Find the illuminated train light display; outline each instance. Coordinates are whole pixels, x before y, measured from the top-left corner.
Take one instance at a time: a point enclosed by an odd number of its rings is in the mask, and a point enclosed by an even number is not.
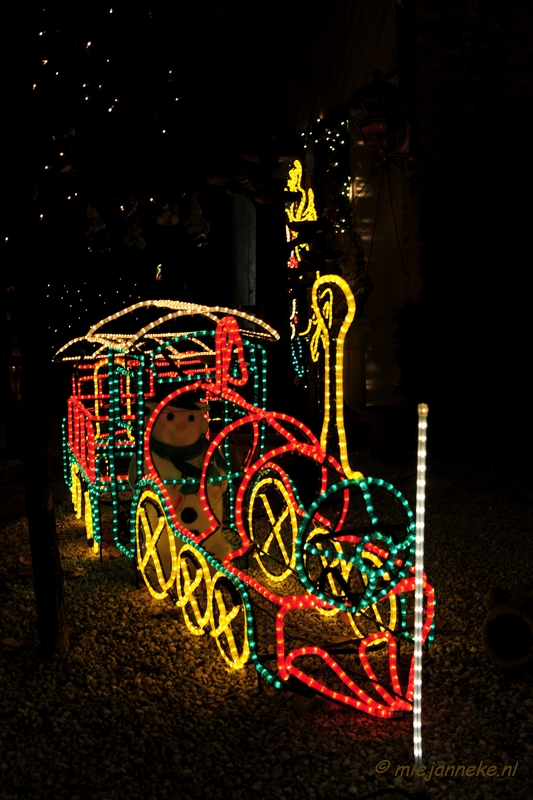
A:
[[[312,357],[324,359],[324,418],[320,437],[292,416],[268,410],[266,399],[266,358],[262,340],[278,339],[276,332],[255,318],[225,309],[161,301],[146,306],[172,309],[130,335],[105,332],[110,323],[135,309],[108,318],[88,332],[94,352],[76,365],[65,433],[65,474],[78,515],[85,497],[87,534],[96,544],[101,541],[98,506],[104,496],[110,505],[115,545],[135,560],[150,593],[157,601],[169,597],[181,611],[189,633],[213,636],[224,663],[237,670],[250,663],[270,686],[298,693],[315,694],[382,718],[413,709],[415,679],[413,628],[415,585],[415,518],[405,497],[387,481],[364,475],[350,467],[343,417],[343,343],[355,312],[355,302],[348,284],[337,275],[327,275],[316,280],[312,295]],[[421,573],[422,600],[417,607],[418,642],[431,644],[434,621],[434,590]],[[172,323],[200,315],[214,323],[209,329],[175,332]],[[119,523],[127,479],[132,489],[128,531]],[[335,329],[331,307],[334,294],[346,314]],[[126,471],[117,465],[129,456],[131,463]],[[226,519],[222,533],[222,493]],[[67,345],[57,358],[69,358]]]

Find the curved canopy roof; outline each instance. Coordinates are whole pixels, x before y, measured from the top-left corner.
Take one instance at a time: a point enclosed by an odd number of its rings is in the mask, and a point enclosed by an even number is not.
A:
[[[239,324],[239,328],[249,337],[273,342],[280,338],[278,333],[269,325],[255,316],[242,311],[221,306],[209,306],[173,300],[148,300],[136,303],[102,319],[91,327],[85,337],[78,337],[69,341],[56,352],[54,357],[54,361],[76,361],[88,357],[92,359],[111,348],[124,353],[141,350],[149,352],[163,342],[188,332],[192,333],[208,323],[210,329],[217,324],[222,317],[228,315],[235,317]],[[200,317],[197,324],[192,326],[191,322],[193,317]],[[161,313],[164,309],[168,313]]]

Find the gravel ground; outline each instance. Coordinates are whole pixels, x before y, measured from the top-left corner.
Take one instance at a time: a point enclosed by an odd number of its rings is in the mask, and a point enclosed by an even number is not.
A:
[[[194,798],[244,800],[254,797],[284,799],[359,798],[380,788],[395,787],[413,792],[414,778],[394,776],[398,766],[412,764],[411,715],[385,722],[315,699],[308,706],[289,694],[266,688],[259,694],[256,671],[250,666],[238,672],[225,668],[211,636],[191,637],[171,601],[155,602],[143,585],[136,589],[133,563],[123,557],[100,560],[86,548],[83,525],[75,519],[66,493],[58,484],[57,505],[60,546],[66,578],[66,604],[72,632],[69,657],[45,662],[38,657],[32,578],[0,582],[0,798],[10,798],[187,800]],[[480,628],[485,614],[484,595],[491,585],[511,586],[532,579],[532,510],[526,482],[484,469],[429,463],[425,568],[437,594],[439,629],[424,667],[423,726],[425,765],[444,765],[513,766],[513,776],[434,777],[426,784],[430,797],[477,800],[533,798],[533,672],[510,678],[492,664],[481,645]],[[19,462],[0,460],[2,511],[0,574],[29,554]],[[393,481],[410,500],[414,496],[415,455],[403,463],[375,463],[365,450],[351,460],[361,471]]]

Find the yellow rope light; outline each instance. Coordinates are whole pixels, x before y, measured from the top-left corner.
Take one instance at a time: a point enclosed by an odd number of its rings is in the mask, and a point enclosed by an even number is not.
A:
[[[136,509],[137,557],[138,567],[152,596],[156,599],[161,599],[167,596],[169,589],[176,578],[177,570],[177,552],[175,536],[169,527],[158,495],[150,490],[144,490]],[[171,567],[169,579],[165,579],[162,568],[157,545],[162,533],[166,529],[171,559]],[[146,569],[150,558],[155,569],[159,585],[160,591],[155,590],[146,574]],[[154,529],[144,506],[145,501],[150,501],[153,509],[157,514],[158,519]],[[145,545],[145,552],[141,554],[141,531],[144,535]]]
[[[281,513],[276,517],[271,508],[268,498],[265,494],[259,494],[271,526],[270,534],[261,548],[264,553],[256,553],[255,557],[262,571],[274,582],[281,582],[289,576],[294,568],[296,560],[295,551],[295,544],[298,532],[298,524],[297,515],[290,495],[282,481],[278,479],[268,477],[261,480],[255,485],[249,502],[248,519],[250,537],[256,541],[254,530],[254,504],[257,496],[261,489],[268,485],[277,488],[283,497],[285,504]],[[280,575],[270,572],[262,560],[262,556],[268,555],[273,540],[277,542],[287,569]],[[281,535],[281,530],[283,523],[288,517],[290,521],[292,538],[290,545],[291,550],[289,555]]]
[[[397,613],[397,598],[394,594],[372,606],[372,609],[378,622],[383,622],[380,612],[378,608],[380,602],[389,602],[389,619],[388,628],[394,631],[398,620]],[[378,568],[382,567],[383,562],[378,555],[367,550],[363,550],[362,556],[372,562]],[[351,625],[356,635],[360,638],[364,638],[364,634],[359,631],[355,622],[356,618],[362,614],[359,613],[355,614],[347,613]],[[375,639],[374,644],[378,644],[386,640],[385,636],[384,638]],[[383,578],[390,581],[390,577],[388,573],[383,573]],[[363,579],[366,585],[368,582],[367,576],[363,574]],[[363,612],[365,609],[361,609]]]
[[[176,582],[178,596],[177,607],[182,609],[184,620],[189,631],[195,635],[203,635],[211,619],[209,598],[212,594],[212,583],[211,574],[207,562],[201,553],[190,545],[184,544],[179,553]],[[205,583],[205,590],[206,609],[203,615],[200,609],[196,594],[201,587]],[[186,558],[187,553],[191,553],[199,564],[192,579],[189,569],[190,562]],[[192,619],[187,610],[189,605],[192,611]]]
[[[92,514],[90,500],[90,495],[89,491],[84,492],[85,506],[85,524],[87,536],[87,539],[94,539],[94,530],[92,518]]]
[[[353,565],[349,562],[344,561],[340,561],[336,558],[329,566],[334,567],[340,567],[342,577],[347,581]],[[317,610],[321,616],[334,616],[339,612],[338,608],[334,607],[330,609],[325,609],[318,607]],[[307,541],[320,534],[328,534],[330,531],[320,527],[315,527],[311,533]],[[327,578],[332,594],[337,595],[339,594],[332,575],[328,574]],[[328,562],[326,557],[320,555],[320,560],[324,569],[328,567]],[[333,541],[334,548],[337,552],[342,553],[342,547],[339,542]],[[322,549],[322,544],[316,543],[317,549]]]
[[[76,518],[81,520],[82,512],[82,489],[81,480],[79,474],[79,470],[76,464],[73,462],[71,469],[71,489],[72,501]]]
[[[318,342],[322,343],[324,350],[324,417],[320,441],[322,449],[326,450],[327,441],[331,418],[330,353],[330,339],[328,322],[332,317],[332,301],[329,297],[321,307],[320,302],[327,296],[325,291],[319,291],[325,284],[334,284],[344,293],[347,304],[347,311],[336,340],[335,355],[335,389],[336,423],[340,453],[340,460],[347,478],[354,479],[359,479],[363,477],[362,473],[351,469],[349,462],[344,420],[343,362],[344,354],[344,340],[355,315],[356,306],[354,297],[349,286],[345,280],[339,276],[334,274],[317,277],[312,289],[312,306],[316,323],[316,330],[313,336],[314,343],[311,353],[314,361],[318,360]]]
[[[295,160],[293,167],[289,172],[287,183],[286,191],[301,193],[301,198],[285,208],[288,222],[313,221],[318,220],[318,215],[315,207],[313,190],[310,187],[307,191],[302,187],[303,169],[302,165],[299,160]],[[305,243],[294,246],[291,256],[295,257],[297,261],[301,261],[300,250],[309,250],[309,245]],[[288,225],[286,227],[286,238],[288,242],[297,237],[290,229]],[[289,262],[289,266],[296,266],[296,265]]]
[[[314,200],[314,192],[310,187],[307,191],[302,187],[303,168],[301,162],[296,159],[293,167],[289,172],[289,176],[286,190],[292,192],[299,192],[301,195],[301,199],[288,206],[286,210],[287,215],[290,222],[301,221],[314,221],[318,219],[317,213]]]
[[[100,395],[98,383],[98,372],[101,367],[108,364],[107,358],[97,362],[94,367],[93,378],[93,383],[95,399],[94,415],[98,418],[100,415],[99,394]],[[97,419],[96,424],[96,433],[95,433],[97,440],[101,435],[101,430],[100,423]]]
[[[241,669],[247,661],[250,655],[246,622],[244,618],[245,611],[242,604],[236,605],[228,612],[226,608],[222,591],[216,588],[216,584],[219,579],[224,577],[223,573],[216,573],[213,579],[213,588],[210,598],[212,635],[216,640],[218,648],[223,658],[230,667],[236,670]],[[231,626],[240,613],[242,617],[243,641],[241,654],[239,652]],[[228,655],[221,641],[223,635],[226,640],[231,655]],[[218,611],[218,626],[215,621],[214,600]]]
[[[94,536],[94,527],[92,515],[92,509],[90,497],[90,492],[86,491],[84,495],[85,501],[85,524],[87,537],[88,541],[92,539],[92,550],[95,555],[98,555],[99,551],[99,542],[97,542]]]

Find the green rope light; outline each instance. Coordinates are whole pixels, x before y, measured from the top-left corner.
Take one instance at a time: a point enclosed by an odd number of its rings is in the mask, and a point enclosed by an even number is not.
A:
[[[406,577],[413,562],[412,552],[414,537],[412,514],[407,502],[400,492],[385,481],[361,478],[356,480],[347,479],[333,485],[312,503],[299,526],[295,547],[297,572],[307,590],[321,599],[339,608],[353,613],[373,605],[390,592],[392,579],[389,584],[379,589],[378,582],[386,573],[390,576],[394,575],[394,585]],[[348,488],[357,488],[362,492],[367,513],[374,529],[372,533],[362,537],[356,546],[355,555],[319,548],[316,543],[304,540],[309,525],[322,503],[333,494]],[[364,575],[368,581],[363,592],[358,598],[357,603],[351,603],[320,591],[308,577],[304,555],[309,555],[333,559],[350,563]],[[392,492],[410,514],[407,529],[410,535],[402,542],[394,544],[391,537],[378,530],[379,521],[375,514],[368,485],[374,483]],[[363,554],[366,546],[376,541],[389,554],[379,568],[370,568]],[[396,566],[395,562],[401,555],[403,563],[401,567]],[[330,535],[334,538],[334,532]]]
[[[231,572],[214,556],[200,544],[194,543],[194,549],[214,568],[215,572],[223,574],[234,586],[242,600],[245,611],[244,618],[246,622],[246,634],[250,651],[250,657],[254,666],[266,680],[276,688],[281,689],[283,685],[268,668],[261,664],[258,652],[255,631],[254,609],[249,596],[247,588],[243,582]],[[161,493],[157,484],[148,477],[138,482],[137,486],[132,499],[132,508],[136,508],[144,489],[150,488],[158,498],[164,510],[168,527],[173,535],[184,544],[192,544],[189,536],[181,532],[174,524],[166,499]],[[136,531],[136,518],[132,515],[130,521],[130,534],[132,541],[135,541]]]

